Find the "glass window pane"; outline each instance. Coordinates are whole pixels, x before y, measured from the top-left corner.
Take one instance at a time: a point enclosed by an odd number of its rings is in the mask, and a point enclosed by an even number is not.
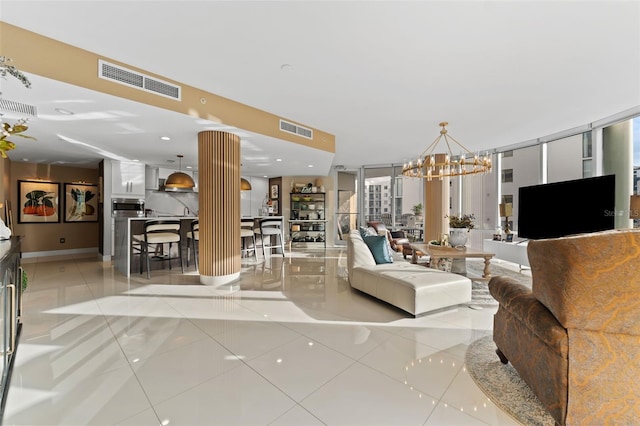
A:
[[[518,201],[519,187],[534,185],[541,183],[541,145],[534,145],[534,146],[513,150],[513,157],[502,159],[502,168],[516,170],[518,172],[512,175],[512,182],[506,182],[502,181],[500,184],[500,193],[512,196],[513,211],[512,212],[513,224],[517,232]],[[498,216],[497,211],[500,199],[496,199],[496,203],[495,207],[496,217]]]
[[[504,169],[502,170],[501,179],[503,183],[513,182],[513,169]]]
[[[552,141],[547,144],[547,179],[548,183],[579,179],[583,176],[582,164],[583,152],[585,148],[583,133],[565,138]]]
[[[589,177],[593,177],[592,163],[592,159],[584,159],[583,162],[582,166],[583,172],[583,177],[585,178]]]
[[[582,154],[583,158],[591,158],[592,156],[592,141],[591,132],[585,132],[582,136],[582,150],[583,150]]]

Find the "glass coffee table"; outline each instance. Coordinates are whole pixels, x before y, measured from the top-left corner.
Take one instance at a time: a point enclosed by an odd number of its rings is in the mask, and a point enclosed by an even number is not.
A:
[[[472,249],[467,247],[459,248],[437,246],[425,243],[409,243],[412,251],[411,263],[417,263],[418,259],[418,252],[430,257],[431,266],[437,264],[439,259],[450,258],[454,260],[459,259],[464,260],[468,258],[484,258],[484,268],[482,277],[468,277],[474,280],[483,281],[487,281],[491,278],[490,269],[489,269],[491,260],[496,254]],[[451,271],[466,276],[466,269],[462,272]]]

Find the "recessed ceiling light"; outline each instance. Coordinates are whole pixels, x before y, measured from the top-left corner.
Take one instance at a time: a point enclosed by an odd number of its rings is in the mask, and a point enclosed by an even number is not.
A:
[[[276,162],[280,162],[284,161],[280,158],[275,159]]]
[[[30,160],[27,158],[22,158],[22,161],[27,162]]]
[[[280,66],[281,70],[285,72],[289,72],[294,70],[294,67],[290,64],[284,64]]]
[[[74,115],[74,112],[61,108],[55,108],[54,110],[59,113],[65,115]]]
[[[307,166],[310,168],[314,167],[314,165],[310,164]]]
[[[167,136],[163,136],[159,138],[162,140],[166,140],[165,141],[171,140],[171,138]]]
[[[266,175],[264,175],[263,178],[268,178],[268,176]]]
[[[141,160],[137,159],[132,160],[135,162],[139,162]]]
[[[192,169],[192,166],[186,166],[187,169]]]

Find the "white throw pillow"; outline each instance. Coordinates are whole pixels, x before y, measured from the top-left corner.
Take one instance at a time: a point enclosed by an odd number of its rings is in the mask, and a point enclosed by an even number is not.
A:
[[[0,219],[0,239],[5,240],[10,238],[12,233],[11,234],[11,229],[7,227],[2,219]]]

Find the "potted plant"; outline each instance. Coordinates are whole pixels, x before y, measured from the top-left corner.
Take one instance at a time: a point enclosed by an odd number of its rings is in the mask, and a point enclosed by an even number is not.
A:
[[[417,203],[419,204],[414,205],[411,209],[415,216],[421,216],[423,207],[421,203]]]
[[[449,241],[451,246],[464,246],[467,242],[468,237],[467,233],[475,227],[475,216],[471,214],[444,216],[449,219],[450,233]]]

